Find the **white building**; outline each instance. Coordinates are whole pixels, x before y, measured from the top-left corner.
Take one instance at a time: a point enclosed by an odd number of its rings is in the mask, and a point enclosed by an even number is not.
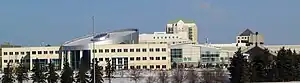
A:
[[[177,34],[168,34],[165,32],[155,32],[152,34],[140,34],[139,37],[139,43],[142,44],[172,44],[170,45],[179,44],[188,43],[192,44],[193,42],[189,39],[187,38],[189,37],[185,36],[187,35],[181,32]]]
[[[178,20],[170,21],[169,22],[166,26],[165,30],[167,34],[179,34],[183,36],[185,36],[193,42],[193,43],[198,44],[198,29],[195,22],[193,21],[181,20],[182,19]]]

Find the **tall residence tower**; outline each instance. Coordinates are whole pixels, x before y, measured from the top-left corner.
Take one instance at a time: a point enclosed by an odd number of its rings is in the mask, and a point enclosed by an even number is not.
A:
[[[177,34],[183,37],[186,37],[193,42],[193,43],[198,44],[198,32],[196,24],[194,21],[186,20],[178,19],[180,20],[175,20],[169,21],[165,29],[167,34]]]

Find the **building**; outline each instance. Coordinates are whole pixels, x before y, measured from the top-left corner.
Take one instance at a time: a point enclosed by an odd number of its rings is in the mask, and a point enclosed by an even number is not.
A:
[[[60,49],[62,62],[66,61],[66,60],[70,63],[72,68],[76,70],[80,68],[87,68],[82,70],[85,71],[89,68],[91,63],[95,60],[100,62],[99,65],[101,66],[105,66],[107,60],[111,60],[112,66],[116,69],[131,69],[135,68],[140,69],[170,69],[170,63],[169,46],[166,44],[138,44],[139,37],[138,35],[139,33],[137,29],[125,29],[104,33],[98,34],[94,36],[88,36],[80,38],[75,39],[62,45]]]
[[[168,34],[165,32],[155,32],[152,34],[140,34],[139,37],[139,43],[142,44],[168,44],[172,45],[179,44],[193,44],[195,43],[190,40],[190,38],[189,40],[187,36],[182,36],[185,35],[180,33],[176,34]]]
[[[169,21],[167,25],[166,26],[165,30],[167,34],[179,34],[183,36],[185,36],[193,42],[193,43],[198,44],[198,29],[195,22],[193,21],[191,21],[179,19],[180,20],[177,20]]]
[[[246,44],[246,46],[254,45],[256,41],[258,45],[259,44],[264,44],[264,36],[262,34],[258,34],[258,32],[254,33],[249,29],[246,29],[245,31],[240,34],[241,35],[236,36],[236,41],[237,45]]]
[[[47,64],[51,62],[54,63],[55,69],[60,69],[60,62],[61,64],[59,57],[59,46],[51,46],[49,47],[17,47],[5,48],[1,48],[1,55],[0,53],[1,59],[1,68],[2,70],[6,67],[9,62],[12,67],[14,67],[18,66],[21,61],[23,61],[27,68],[32,69],[34,63],[37,62],[41,63],[41,66],[47,66]]]

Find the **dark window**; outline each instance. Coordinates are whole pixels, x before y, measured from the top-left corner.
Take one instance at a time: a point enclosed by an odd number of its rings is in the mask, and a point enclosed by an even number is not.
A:
[[[55,54],[59,54],[59,51],[55,51]]]
[[[19,63],[19,60],[15,60],[16,63]]]
[[[162,65],[162,68],[166,68],[166,65]]]
[[[97,53],[97,50],[95,49],[91,52],[96,53]]]
[[[162,48],[162,52],[166,52],[166,48]]]
[[[141,69],[141,66],[138,66],[135,68],[140,69]]]
[[[134,61],[134,57],[130,57],[130,61]]]
[[[9,60],[9,62],[13,62],[13,60]]]
[[[110,49],[112,50],[110,51],[114,53],[115,51],[115,49]]]
[[[42,54],[42,51],[38,51],[38,54]]]
[[[130,49],[130,52],[134,52],[134,49]]]
[[[103,49],[99,49],[99,53],[103,53]]]
[[[156,60],[160,60],[160,57],[156,57]]]
[[[150,57],[150,60],[154,60],[154,57]]]
[[[143,57],[143,60],[147,60],[147,57]]]
[[[9,52],[9,55],[13,55],[13,52]]]
[[[152,52],[154,51],[153,48],[150,48],[149,51]]]
[[[140,52],[140,49],[136,49],[136,52]]]
[[[36,54],[36,51],[32,51],[32,54]]]
[[[136,60],[140,61],[138,60],[142,59],[140,57],[136,57]]]
[[[130,66],[130,69],[134,69],[134,66]]]
[[[143,69],[147,69],[147,65],[146,67],[144,64]]]
[[[48,52],[51,54],[53,54],[53,51]]]
[[[7,60],[4,60],[4,63],[7,63]]]
[[[4,52],[4,55],[7,55],[7,52]]]
[[[108,53],[109,51],[109,49],[105,49],[105,53]]]
[[[48,54],[48,51],[44,51],[44,54]]]
[[[160,65],[156,65],[156,68],[160,68]]]
[[[150,68],[153,69],[154,67],[154,65],[150,65]]]
[[[25,52],[21,52],[21,55],[25,55]]]
[[[166,57],[162,57],[162,60],[166,60]]]
[[[160,48],[157,48],[155,49],[157,53],[158,52],[160,51]]]
[[[103,61],[103,58],[99,58],[99,61]]]
[[[142,50],[143,52],[147,52],[146,48],[143,48]]]
[[[105,58],[105,61],[108,61],[109,59],[110,58]]]
[[[19,55],[19,52],[15,52],[15,55]]]
[[[122,49],[117,49],[117,52],[122,52]]]
[[[124,52],[128,52],[128,49],[124,49]]]

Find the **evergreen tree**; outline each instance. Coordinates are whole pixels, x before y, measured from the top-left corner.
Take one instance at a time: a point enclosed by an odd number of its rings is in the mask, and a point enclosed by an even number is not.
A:
[[[251,64],[251,82],[262,82],[266,81],[266,73],[265,69],[266,67],[263,60],[260,59],[263,59],[259,56],[256,56],[252,59]]]
[[[294,70],[294,77],[295,75],[294,79],[295,77],[294,81],[300,81],[300,55],[295,52],[295,49],[293,55],[294,56],[293,60],[294,58],[294,62],[293,62],[295,67]]]
[[[293,54],[291,50],[286,50],[283,48],[278,51],[276,66],[277,64],[277,71],[278,77],[277,75],[277,80],[283,82],[292,81],[293,79],[293,68],[292,59],[291,55]]]
[[[231,63],[229,68],[228,69],[230,73],[231,78],[230,79],[231,82],[234,83],[240,83],[249,82],[250,80],[249,81],[250,77],[249,78],[250,74],[248,68],[249,70],[249,63],[247,61],[246,57],[242,54],[241,49],[240,47],[236,53],[235,51],[235,55],[234,55],[232,59],[231,57]]]
[[[34,83],[35,82],[40,83],[44,83],[46,78],[46,77],[43,73],[38,59],[37,58],[34,64],[34,66],[32,70],[34,72],[31,76],[31,77]]]
[[[48,83],[57,83],[59,78],[59,76],[55,71],[54,66],[55,65],[50,62],[49,65],[48,70],[49,68],[49,70],[47,74],[48,75],[47,78]]]
[[[28,74],[28,70],[25,66],[23,60],[24,59],[21,59],[21,63],[19,65],[16,70],[16,75],[17,77],[16,78],[18,82],[19,83],[23,83],[24,80],[29,80]]]
[[[89,77],[86,73],[82,76],[80,76],[81,71],[80,73],[80,71],[76,73],[78,74],[75,76],[75,80],[73,80],[77,83],[86,83],[90,82],[90,78],[91,80],[90,75]]]
[[[4,75],[2,77],[2,83],[13,83],[14,82],[14,78],[12,74],[12,69],[10,63],[11,62],[7,63],[7,66],[4,70]]]
[[[102,77],[103,77],[103,73],[101,71],[104,69],[97,64],[99,63],[97,60],[96,64],[92,64],[95,65],[95,75],[94,73],[94,68],[91,69],[91,80],[92,78],[91,83],[105,83],[104,82],[104,81]],[[94,77],[95,76],[95,80],[93,79]],[[95,81],[96,82],[94,82],[94,81]]]
[[[112,75],[114,71],[115,71],[110,62],[112,61],[110,60],[106,60],[106,64],[107,62],[105,69],[106,74],[105,78],[106,76],[109,80],[109,83],[111,83],[111,79],[113,76]]]
[[[66,60],[64,63],[64,65],[61,77],[61,83],[72,83],[74,79],[73,78],[73,71],[69,65],[68,61]]]

